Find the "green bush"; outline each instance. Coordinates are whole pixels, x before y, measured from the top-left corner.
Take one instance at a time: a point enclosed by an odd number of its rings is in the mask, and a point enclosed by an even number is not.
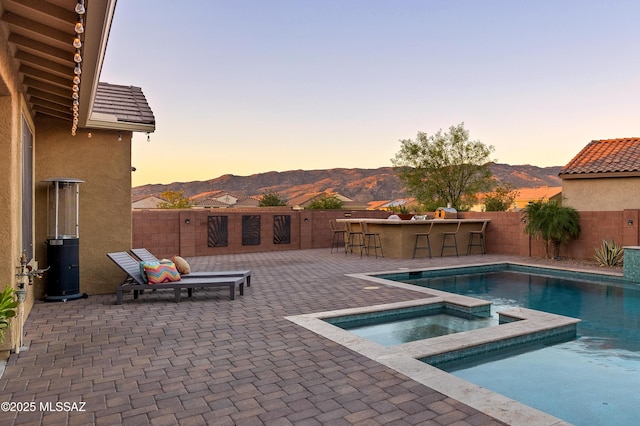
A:
[[[264,192],[260,200],[258,205],[259,207],[282,206],[286,206],[288,201],[281,196],[281,195],[276,192]]]
[[[342,209],[344,203],[334,195],[330,196],[326,196],[322,198],[312,201],[308,207],[310,209]]]
[[[0,342],[4,341],[4,332],[6,328],[10,326],[10,318],[14,317],[16,313],[15,309],[19,304],[15,297],[15,291],[8,286],[7,285],[5,289],[0,295]]]
[[[598,262],[599,266],[603,267],[608,266],[617,266],[623,263],[624,250],[623,250],[622,246],[618,245],[613,241],[609,242],[604,240],[603,239],[601,247],[596,247],[595,252],[594,259]]]

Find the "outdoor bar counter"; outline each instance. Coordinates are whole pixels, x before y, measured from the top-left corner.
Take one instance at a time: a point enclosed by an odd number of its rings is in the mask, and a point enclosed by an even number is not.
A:
[[[360,230],[360,222],[366,222],[369,232],[379,233],[384,256],[390,258],[413,258],[416,233],[428,233],[432,222],[434,223],[430,236],[431,252],[433,257],[439,257],[442,249],[444,232],[455,232],[459,222],[460,227],[456,236],[458,255],[466,255],[471,231],[480,231],[485,223],[489,223],[490,219],[442,219],[414,220],[352,218],[348,219],[337,219],[338,223],[350,222],[354,230]],[[429,252],[425,248],[416,252],[416,258],[428,258]],[[443,256],[456,256],[455,248],[445,247]],[[475,245],[472,249],[471,254],[481,254],[481,247]],[[426,245],[426,238],[421,238],[420,245]],[[448,238],[447,245],[452,244],[452,239]],[[476,237],[474,243],[478,244],[480,239]]]

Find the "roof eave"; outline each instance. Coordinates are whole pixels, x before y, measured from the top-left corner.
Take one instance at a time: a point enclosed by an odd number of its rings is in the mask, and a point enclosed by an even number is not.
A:
[[[101,113],[92,113],[91,119],[86,121],[85,125],[82,127],[97,129],[117,130],[137,132],[152,133],[155,131],[155,123],[139,123],[135,122],[119,121],[117,117],[113,115]]]
[[[640,171],[633,171],[629,172],[612,172],[590,173],[560,173],[559,176],[562,179],[583,179],[606,178],[613,178],[636,177],[640,177]]]
[[[92,122],[93,108],[102,67],[104,59],[117,0],[92,0],[86,18],[85,26],[86,30],[83,47],[84,51],[83,54],[84,60],[82,66],[82,81],[80,93],[79,116],[79,127],[97,127]],[[103,128],[113,128],[111,127],[100,127]]]

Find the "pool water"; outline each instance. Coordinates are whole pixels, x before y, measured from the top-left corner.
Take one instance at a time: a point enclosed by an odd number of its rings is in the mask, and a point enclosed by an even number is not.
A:
[[[392,346],[419,340],[473,330],[498,324],[497,320],[490,318],[472,317],[466,318],[456,315],[445,313],[436,313],[400,320],[387,320],[381,316],[379,321],[369,321],[370,325],[350,326],[341,327],[356,335],[360,336],[384,346]]]
[[[465,364],[439,366],[455,375],[577,425],[637,425],[640,402],[640,285],[622,282],[595,282],[508,271],[497,271],[484,273],[425,278],[409,276],[392,278],[395,280],[486,300],[493,303],[492,311],[515,307],[523,307],[581,319],[576,340],[498,359],[471,359]]]

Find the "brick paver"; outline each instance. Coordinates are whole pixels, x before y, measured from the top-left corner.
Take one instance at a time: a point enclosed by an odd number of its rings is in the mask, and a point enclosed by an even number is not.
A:
[[[172,292],[146,292],[137,300],[126,294],[124,305],[115,305],[115,295],[94,296],[65,303],[36,303],[25,327],[27,351],[11,355],[0,383],[1,401],[37,403],[36,412],[0,412],[0,424],[199,425],[389,424],[494,425],[502,423],[408,378],[397,372],[286,320],[284,316],[386,303],[424,297],[418,292],[380,285],[378,289],[364,289],[371,284],[345,275],[351,273],[499,261],[506,257],[480,256],[406,260],[352,256],[323,249],[190,258],[192,270],[253,269],[252,285],[230,302],[227,290],[199,289],[192,298],[174,304]],[[84,412],[42,412],[38,404],[46,402],[85,403]]]

